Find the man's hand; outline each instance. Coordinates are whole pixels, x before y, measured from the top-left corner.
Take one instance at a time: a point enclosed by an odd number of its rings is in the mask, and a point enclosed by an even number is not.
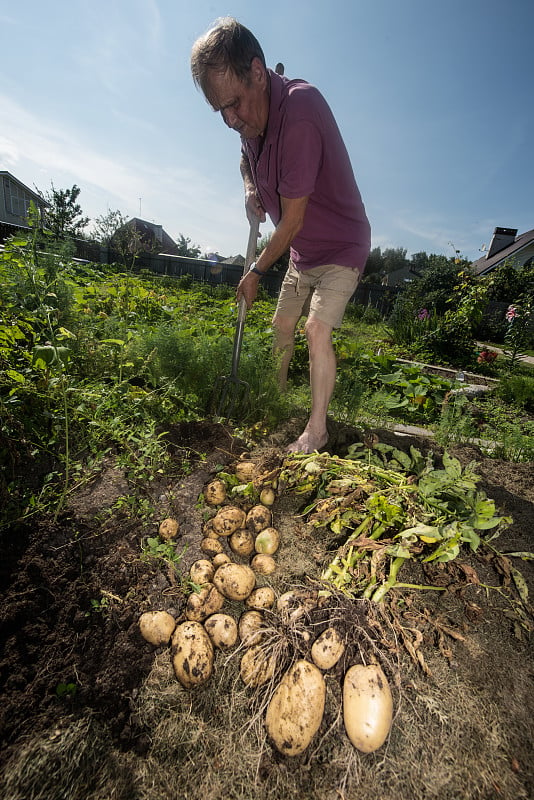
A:
[[[243,276],[237,288],[237,298],[239,302],[243,297],[249,310],[250,309],[257,295],[260,276],[253,272],[247,272],[246,276]]]
[[[249,223],[252,223],[254,217],[258,217],[261,223],[266,222],[266,214],[259,200],[255,190],[250,190],[245,192],[245,205],[246,215]]]

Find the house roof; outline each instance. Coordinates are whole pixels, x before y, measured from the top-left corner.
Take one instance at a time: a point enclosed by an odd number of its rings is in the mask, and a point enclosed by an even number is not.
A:
[[[160,225],[135,217],[128,221],[127,225],[132,226],[142,235],[151,235],[158,244],[160,253],[176,254],[178,251],[178,247],[176,243],[169,234]]]
[[[514,242],[500,250],[489,258],[483,256],[472,263],[471,267],[475,274],[480,275],[490,271],[503,262],[517,254],[523,249],[534,242],[534,228],[516,237]]]
[[[8,178],[12,181],[17,184],[21,187],[27,192],[33,196],[39,205],[50,205],[37,192],[31,189],[27,186],[21,181],[8,171],[4,170],[0,170],[0,176],[4,176]]]

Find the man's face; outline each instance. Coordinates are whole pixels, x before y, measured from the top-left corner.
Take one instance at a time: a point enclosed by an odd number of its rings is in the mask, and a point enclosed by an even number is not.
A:
[[[209,102],[215,110],[220,112],[225,123],[231,128],[237,131],[245,138],[253,138],[263,134],[267,125],[269,108],[269,95],[268,76],[261,63],[258,59],[254,59],[251,66],[250,79],[248,83],[241,80],[232,72],[228,70],[222,73],[213,71],[210,76],[209,85]]]

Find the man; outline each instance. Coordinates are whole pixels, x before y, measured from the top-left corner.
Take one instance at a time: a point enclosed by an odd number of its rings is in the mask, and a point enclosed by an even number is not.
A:
[[[233,18],[223,18],[194,43],[191,59],[192,76],[213,109],[220,112],[225,123],[240,134],[242,143],[241,170],[244,184],[246,213],[250,221],[255,214],[263,222],[267,212],[275,227],[269,242],[238,286],[238,297],[244,297],[249,308],[256,297],[261,276],[290,248],[290,264],[282,286],[273,321],[275,332],[274,348],[280,355],[280,386],[284,388],[294,345],[295,328],[302,314],[307,314],[305,329],[308,344],[312,406],[310,416],[302,435],[286,449],[306,453],[323,448],[328,440],[326,421],[328,407],[335,383],[336,361],[332,341],[333,328],[340,327],[346,305],[356,288],[370,249],[370,228],[345,146],[331,111],[318,89],[301,80],[289,80],[267,68],[262,48],[251,32]]]

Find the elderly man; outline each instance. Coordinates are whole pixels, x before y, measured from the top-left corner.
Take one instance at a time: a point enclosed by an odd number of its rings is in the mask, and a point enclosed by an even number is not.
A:
[[[267,68],[262,48],[252,33],[233,18],[223,18],[196,41],[192,49],[191,64],[193,78],[214,110],[220,111],[225,123],[241,135],[241,172],[244,183],[246,213],[250,221],[255,214],[263,222],[267,212],[275,227],[270,240],[238,287],[238,297],[244,297],[248,307],[254,302],[262,275],[290,248],[290,262],[273,319],[275,334],[274,348],[280,355],[280,386],[284,388],[294,345],[295,328],[302,315],[307,315],[305,330],[308,344],[311,393],[311,413],[304,431],[287,449],[307,453],[323,448],[327,442],[327,410],[335,384],[336,362],[332,341],[333,328],[340,327],[346,305],[356,288],[370,250],[370,227],[343,140],[329,106],[316,88],[302,80],[289,80]]]

